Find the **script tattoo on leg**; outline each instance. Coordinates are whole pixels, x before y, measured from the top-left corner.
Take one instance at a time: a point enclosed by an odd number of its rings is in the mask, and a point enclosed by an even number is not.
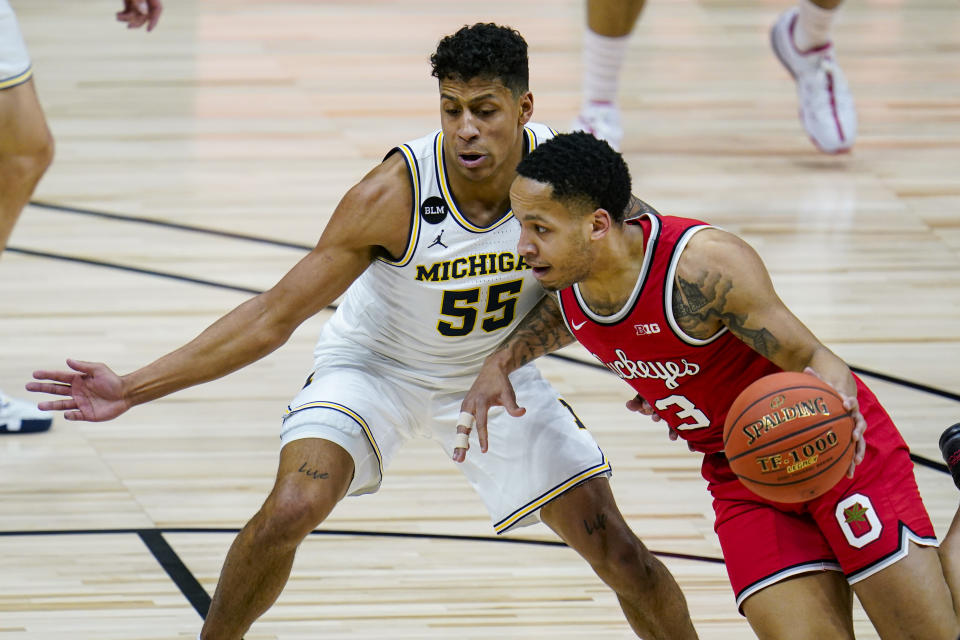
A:
[[[329,477],[329,474],[325,472],[322,472],[308,468],[307,463],[308,462],[304,462],[298,470],[298,471],[316,480],[319,479],[325,479]]]
[[[605,530],[606,516],[603,512],[598,513],[593,523],[590,523],[586,520],[583,521],[587,534],[591,535],[598,530]]]

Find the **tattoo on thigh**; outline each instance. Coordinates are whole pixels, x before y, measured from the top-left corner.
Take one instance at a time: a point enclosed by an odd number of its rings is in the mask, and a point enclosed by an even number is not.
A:
[[[602,512],[597,515],[595,520],[592,524],[585,520],[583,521],[585,526],[586,531],[588,535],[592,535],[596,531],[601,529],[605,530],[606,515]]]
[[[314,479],[325,479],[329,477],[329,474],[325,472],[321,472],[317,470],[309,469],[305,461],[298,470],[298,472],[301,472],[308,476]]]

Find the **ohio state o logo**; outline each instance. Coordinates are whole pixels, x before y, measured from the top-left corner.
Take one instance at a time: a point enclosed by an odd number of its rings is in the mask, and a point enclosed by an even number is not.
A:
[[[882,531],[882,525],[869,498],[857,492],[845,498],[836,505],[835,515],[839,526],[849,544],[856,548],[861,548],[879,538]]]

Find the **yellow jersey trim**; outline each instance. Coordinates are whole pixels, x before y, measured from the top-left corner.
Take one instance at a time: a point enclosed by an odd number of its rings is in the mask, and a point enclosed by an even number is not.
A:
[[[611,465],[604,455],[601,463],[582,472],[564,482],[533,501],[522,507],[509,516],[494,525],[495,532],[499,534],[503,533],[518,523],[518,522],[574,486],[592,477],[611,472]]]
[[[443,149],[443,134],[441,130],[435,141],[435,155],[437,166],[438,183],[444,198],[450,209],[455,220],[463,227],[472,232],[481,233],[493,230],[504,224],[513,218],[512,209],[508,210],[501,218],[488,227],[479,227],[470,222],[459,210],[457,206],[448,182]],[[529,141],[532,136],[526,136]]]
[[[412,150],[405,144],[396,147],[402,154],[407,165],[413,193],[412,218],[407,248],[402,257],[396,261],[385,258],[376,258],[382,262],[391,266],[400,267],[405,266],[413,257],[418,240],[420,228],[420,216],[421,192],[419,167]]]
[[[321,408],[333,410],[344,414],[350,417],[361,427],[373,450],[377,459],[379,474],[382,482],[383,474],[383,462],[382,455],[370,429],[365,420],[358,414],[344,405],[327,401],[317,401],[304,404],[294,408],[288,407],[283,418],[306,409]]]
[[[0,80],[0,90],[11,88],[27,81],[32,77],[33,73],[32,66],[27,68],[24,72],[10,78]]]

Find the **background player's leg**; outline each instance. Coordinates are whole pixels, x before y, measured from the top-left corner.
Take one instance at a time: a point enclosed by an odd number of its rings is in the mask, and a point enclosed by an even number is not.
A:
[[[253,622],[272,605],[282,590],[289,576],[296,549],[305,536],[327,517],[335,505],[346,493],[353,475],[354,463],[349,453],[335,443],[315,438],[294,440],[283,447],[275,486],[260,510],[239,533],[228,552],[201,636],[202,640],[239,640]]]
[[[673,577],[662,563],[650,553],[625,522],[614,500],[607,478],[598,476],[568,491],[541,510],[541,519],[572,548],[588,561],[600,578],[616,593],[625,615],[634,631],[643,638],[681,640],[698,637],[691,623],[685,599]]]
[[[587,21],[582,52],[583,69],[582,82],[582,101],[580,113],[571,128],[590,132],[609,143],[614,149],[619,149],[623,134],[618,102],[620,74],[629,43],[629,36],[644,5],[644,0],[587,0]]]
[[[0,91],[0,254],[4,250],[21,211],[28,201],[35,187],[51,162],[53,154],[53,141],[36,94],[33,79]],[[40,411],[31,403],[8,397],[0,390],[0,434],[43,431],[52,425],[52,414]]]
[[[778,582],[759,591],[744,600],[742,610],[760,640],[822,640],[826,638],[833,640],[853,640],[854,634],[852,619],[852,592],[843,574],[836,570],[805,574]]]
[[[853,588],[880,636],[886,640],[906,639],[927,640],[956,640],[960,631],[951,596],[937,550],[932,547],[918,546],[911,542],[907,556],[873,575],[854,584]]]
[[[52,161],[53,153],[53,141],[35,91],[34,83],[32,78],[25,83],[0,91],[0,252],[4,249],[20,212],[28,201],[40,179]]]
[[[846,152],[852,147],[856,138],[858,125],[854,101],[844,74],[836,62],[831,32],[837,9],[842,0],[799,0],[796,5],[782,14],[771,29],[771,41],[775,54],[793,77],[797,85],[801,121],[809,137],[820,150],[830,153]]]

